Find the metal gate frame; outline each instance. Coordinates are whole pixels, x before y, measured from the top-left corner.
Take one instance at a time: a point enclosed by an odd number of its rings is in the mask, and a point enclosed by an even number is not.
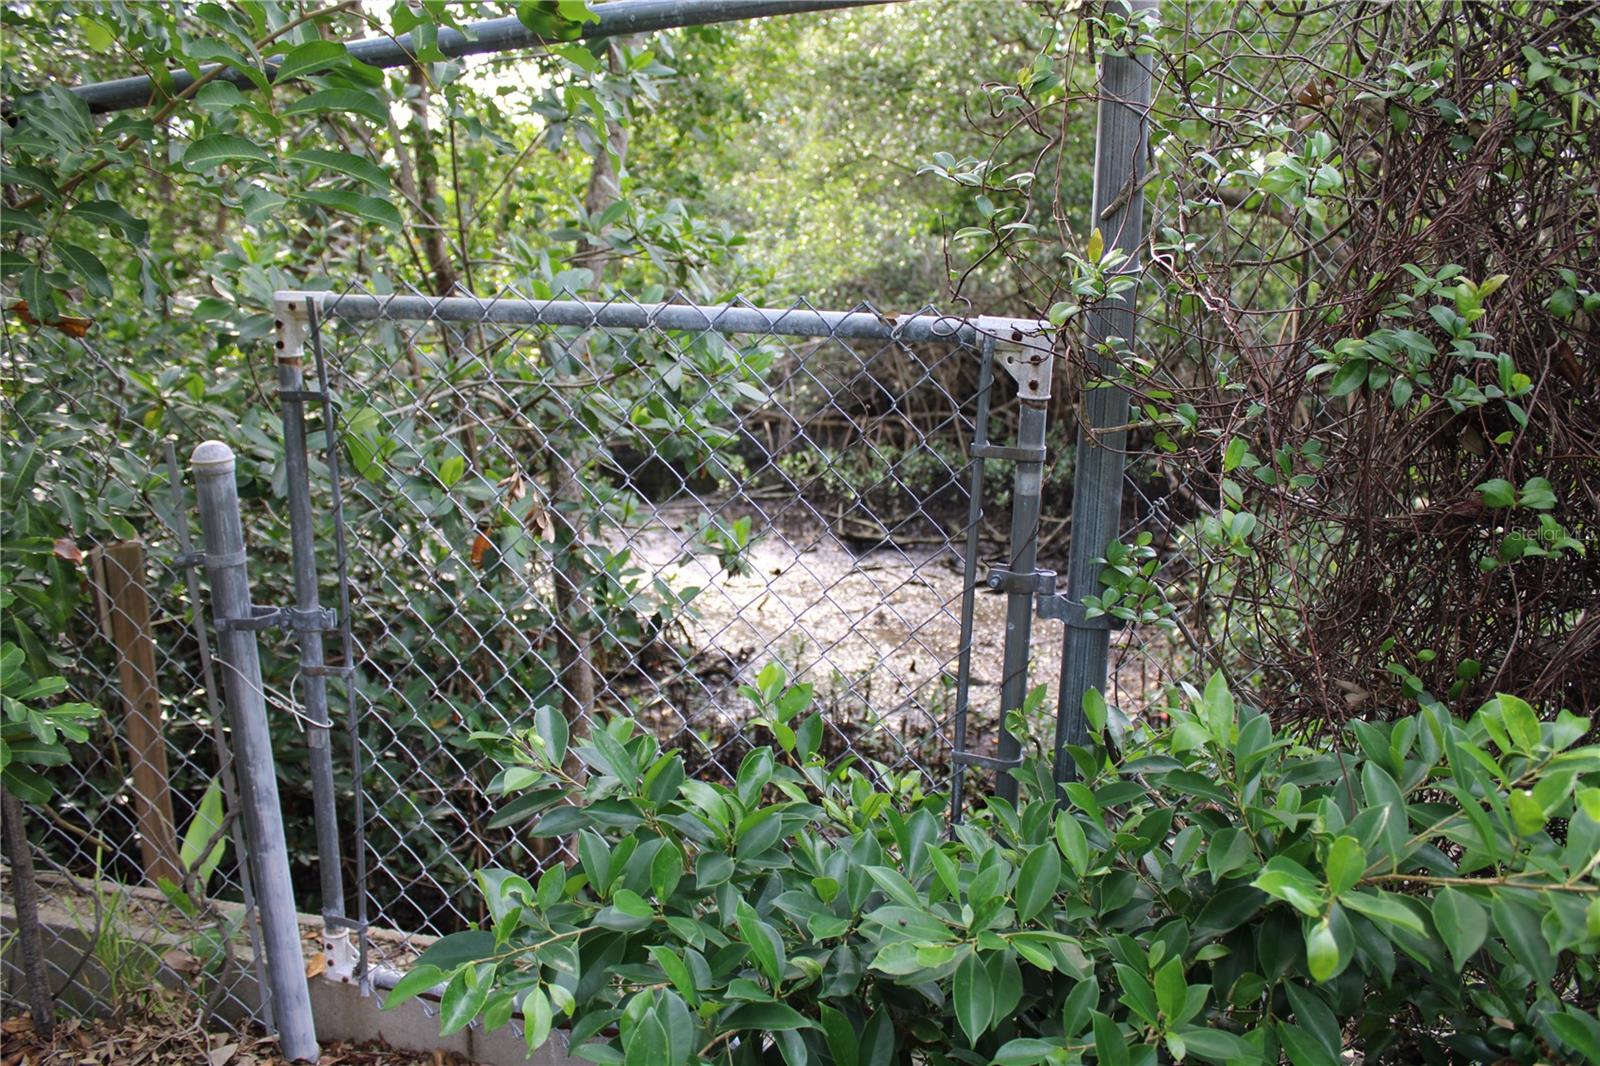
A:
[[[970,488],[952,758],[952,818],[962,814],[964,769],[969,765],[996,772],[995,794],[1015,804],[1018,781],[1008,772],[1021,764],[1019,740],[1004,729],[1006,717],[1026,701],[1033,614],[1055,618],[1055,574],[1036,567],[1047,414],[1055,363],[1054,330],[1044,321],[983,316],[963,318],[928,313],[891,317],[868,311],[767,310],[740,303],[719,306],[460,297],[388,296],[283,290],[275,295],[276,348],[296,600],[292,613],[299,644],[299,664],[317,823],[318,860],[324,904],[324,945],[330,975],[358,980],[365,992],[373,985],[366,940],[368,918],[362,789],[356,788],[353,833],[356,891],[354,919],[347,917],[341,871],[341,836],[334,785],[327,679],[350,681],[354,666],[337,414],[322,348],[322,325],[329,320],[595,327],[620,330],[668,330],[894,342],[937,342],[970,352],[980,359],[974,439],[967,456]],[[968,749],[967,736],[975,596],[980,585],[1007,596],[998,744],[993,757]],[[321,405],[324,453],[331,483],[339,600],[337,615],[321,606],[305,414],[306,403]],[[1016,463],[1007,562],[977,575],[985,464],[993,459]],[[996,445],[987,436],[996,362],[1016,386],[1020,407],[1016,442]],[[345,726],[356,781],[363,780],[355,685],[347,683]],[[323,632],[338,632],[342,665],[327,665]],[[315,387],[307,388],[306,349],[310,348]]]

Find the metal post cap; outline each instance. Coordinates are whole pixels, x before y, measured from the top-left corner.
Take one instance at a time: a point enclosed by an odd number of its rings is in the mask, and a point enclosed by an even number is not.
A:
[[[218,474],[231,472],[235,465],[235,456],[233,451],[224,441],[210,440],[201,443],[193,451],[191,457],[191,466],[197,473]]]

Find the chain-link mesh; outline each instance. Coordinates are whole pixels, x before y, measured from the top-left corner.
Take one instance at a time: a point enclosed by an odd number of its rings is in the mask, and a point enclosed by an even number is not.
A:
[[[1272,10],[1242,9],[1240,19],[1213,21],[1203,6],[1161,8],[1162,29],[1142,53],[1153,72],[1141,279],[1136,295],[1138,325],[1111,379],[1132,393],[1119,543],[1128,551],[1104,570],[1100,580],[1121,597],[1107,680],[1106,698],[1132,717],[1154,710],[1185,683],[1198,686],[1219,666],[1235,679],[1274,683],[1285,665],[1318,655],[1304,628],[1344,532],[1311,487],[1325,459],[1315,440],[1301,451],[1301,431],[1337,416],[1319,399],[1306,396],[1310,370],[1343,311],[1325,295],[1349,288],[1350,255],[1366,227],[1330,222],[1344,206],[1349,162],[1373,156],[1380,131],[1366,122],[1329,122],[1336,87],[1325,58],[1351,47],[1386,55],[1388,30],[1329,6],[1306,18],[1280,19]],[[1194,86],[1204,79],[1206,107]]]
[[[1010,322],[856,310],[846,314],[614,300],[601,305],[503,296],[450,309],[423,297],[345,293],[320,297],[324,319],[305,355],[313,504],[325,607],[348,595],[353,656],[330,634],[327,653],[340,717],[340,667],[349,664],[360,757],[334,735],[345,878],[377,924],[420,934],[448,932],[478,921],[470,872],[485,865],[532,867],[555,857],[500,814],[493,770],[469,735],[526,724],[539,705],[558,707],[580,724],[622,714],[653,730],[702,776],[731,776],[749,747],[771,739],[742,688],[776,661],[824,714],[823,752],[943,790],[951,770],[982,341]],[[163,445],[219,436],[236,441],[255,600],[265,607],[292,603],[278,405],[246,366],[239,415],[129,398],[129,371],[82,341],[43,334],[7,338],[7,416],[14,439],[39,442],[46,457],[35,492],[93,501],[73,540],[82,549],[136,537],[143,541],[177,841],[218,769],[218,731],[192,612],[179,520],[190,502],[173,496]],[[62,870],[132,886],[146,880],[118,660],[88,583],[56,652],[75,694],[108,711],[101,733],[62,771],[62,802],[37,816],[38,854]],[[263,632],[264,671],[300,910],[317,910],[316,844],[294,637]],[[967,748],[994,756],[1006,634],[1006,595],[974,596]],[[1184,660],[1169,629],[1142,625],[1116,635],[1108,697],[1133,712],[1156,698]],[[1014,460],[988,459],[977,536],[982,563],[1008,563]],[[1171,562],[1170,541],[1186,534],[1146,466],[1132,462],[1125,510]],[[984,440],[999,445],[1016,437],[1017,385],[997,368]],[[1039,623],[1030,649],[1031,681],[1055,688],[1060,628]],[[343,559],[321,416],[319,370],[336,410]],[[209,898],[241,901],[245,894],[231,843]],[[206,927],[144,891],[130,894],[198,938]],[[89,367],[121,389],[76,389],[66,367]],[[1062,544],[1045,539],[1042,565],[1058,559]]]
[[[51,989],[69,1006],[91,1010],[119,1009],[163,983],[192,990],[194,1008],[208,1015],[250,1016],[253,999],[242,986],[252,966],[250,900],[232,810],[228,747],[186,562],[188,496],[173,494],[173,438],[193,440],[192,430],[160,405],[154,382],[103,356],[96,343],[43,330],[29,333],[5,327],[0,417],[5,422],[5,534],[8,632],[70,684],[62,698],[88,703],[102,711],[88,743],[71,745],[70,762],[47,768],[53,798],[26,806],[26,824],[40,884]],[[203,842],[215,833],[223,849],[213,873],[202,879],[184,860],[184,841]],[[192,830],[208,790],[214,787],[226,813],[221,827],[201,816],[209,832]],[[23,987],[10,942],[2,971],[7,989]],[[71,528],[52,528],[39,515],[64,514]]]
[[[349,586],[375,919],[402,929],[445,932],[478,919],[465,886],[474,867],[540,863],[523,833],[497,822],[492,768],[466,739],[472,731],[528,724],[537,706],[561,707],[577,723],[626,714],[684,753],[692,773],[731,777],[748,746],[765,738],[741,689],[769,662],[781,663],[793,683],[811,685],[826,722],[823,750],[833,759],[855,756],[886,774],[914,773],[943,788],[950,762],[968,512],[967,467],[979,366],[975,329],[931,312],[895,317],[858,307],[851,329],[803,304],[781,312],[634,303],[566,304],[565,325],[547,324],[557,304],[515,298],[460,302],[446,321],[428,300],[346,294],[322,302],[327,318],[318,337],[339,415]],[[993,746],[1004,633],[1004,597],[980,597],[975,614],[971,747]],[[1011,384],[999,385],[988,437],[1003,441],[1016,416]],[[1011,482],[992,476],[1002,533]],[[924,323],[911,341],[899,323]]]

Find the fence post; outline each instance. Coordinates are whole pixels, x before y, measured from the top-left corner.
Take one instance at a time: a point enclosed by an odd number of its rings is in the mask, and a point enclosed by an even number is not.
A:
[[[1126,426],[1129,416],[1129,396],[1121,387],[1088,388],[1086,383],[1080,404],[1072,510],[1055,755],[1055,777],[1058,783],[1072,779],[1077,771],[1065,749],[1088,740],[1081,702],[1087,690],[1105,688],[1110,632],[1107,618],[1084,619],[1082,597],[1096,593],[1104,548],[1119,535],[1126,438]],[[1120,249],[1128,255],[1117,271],[1136,275],[1139,269],[1151,75],[1147,59],[1131,54],[1106,54],[1101,63],[1091,223],[1102,231],[1106,249]],[[1105,302],[1085,316],[1087,356],[1103,370],[1114,371],[1116,361],[1099,351],[1109,337],[1131,346],[1135,325],[1133,290]],[[1132,0],[1129,22],[1137,24],[1156,6],[1156,0]]]
[[[126,706],[124,723],[133,781],[133,803],[139,829],[141,853],[147,880],[154,886],[164,879],[175,885],[183,884],[184,874],[180,867],[170,785],[155,643],[152,636],[150,599],[146,583],[146,552],[142,540],[117,541],[97,550],[103,581],[95,586],[109,625],[106,636],[116,649],[120,684]]]
[[[318,1054],[292,887],[262,681],[247,566],[232,450],[219,440],[200,443],[191,457],[205,542],[205,558],[233,740],[242,811],[249,846],[268,969],[271,1012],[278,1031],[282,1053],[291,1060],[315,1061]]]
[[[311,774],[323,919],[323,947],[330,973],[347,981],[356,963],[346,924],[340,836],[331,746],[331,732],[323,635],[319,628],[305,627],[297,629],[303,710],[309,726],[307,733],[308,761]],[[276,356],[284,438],[286,492],[290,522],[293,576],[297,611],[307,619],[321,614],[305,428],[305,402],[322,394],[304,390],[303,358],[309,322],[308,297],[289,298],[280,294],[275,303],[277,337]]]

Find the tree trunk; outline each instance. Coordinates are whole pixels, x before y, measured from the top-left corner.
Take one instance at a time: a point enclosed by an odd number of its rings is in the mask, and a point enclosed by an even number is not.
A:
[[[595,704],[596,686],[592,632],[587,628],[592,612],[585,562],[582,515],[584,505],[582,484],[593,442],[570,438],[570,447],[550,456],[556,533],[555,581],[558,643],[557,652],[565,712],[573,736],[582,736]],[[585,197],[585,210],[592,221],[620,199],[620,180],[628,145],[628,133],[621,121],[606,121],[606,144],[595,156]],[[597,235],[573,256],[572,263],[593,273],[592,286],[598,291],[602,286],[611,253]],[[612,40],[607,57],[613,73],[624,69],[622,42]],[[568,350],[572,358],[584,369],[588,370],[587,342],[580,342]]]
[[[433,277],[435,295],[448,296],[455,287],[459,276],[445,238],[443,205],[438,192],[438,164],[434,156],[428,110],[429,93],[425,73],[420,65],[412,65],[409,82],[418,89],[412,101],[413,123],[412,158],[408,160],[400,138],[395,138],[403,187],[408,184],[423,227],[422,241],[424,254]]]
[[[0,789],[0,821],[4,821],[4,833],[11,855],[12,894],[16,915],[26,991],[36,1031],[47,1037],[54,1028],[54,1001],[50,991],[43,953],[41,930],[39,922],[37,885],[22,805],[11,793]]]

